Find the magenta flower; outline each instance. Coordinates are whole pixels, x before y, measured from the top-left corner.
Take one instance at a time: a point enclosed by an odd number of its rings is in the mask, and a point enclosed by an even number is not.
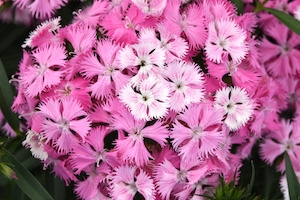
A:
[[[120,71],[116,60],[115,59],[116,55],[120,48],[121,47],[108,40],[104,40],[99,42],[96,50],[97,54],[91,52],[81,59],[80,63],[81,73],[85,76],[90,79],[96,79],[96,81],[91,84],[89,88],[91,92],[91,96],[97,99],[102,99],[114,96],[116,92],[117,95],[119,91],[124,85],[126,85],[129,80],[129,76],[124,74]]]
[[[300,51],[298,47],[300,44],[299,36],[293,32],[284,25],[280,23],[277,23],[265,29],[266,35],[269,37],[264,37],[260,46],[260,51],[264,56],[261,57],[264,64],[266,68],[270,73],[274,77],[288,77],[299,74],[300,70],[299,66],[295,63],[300,63]],[[271,40],[267,38],[273,38]]]
[[[251,102],[247,93],[244,89],[237,87],[224,87],[216,92],[215,99],[215,107],[225,114],[225,124],[233,131],[238,129],[245,125],[246,123],[250,118],[253,112],[254,108],[254,106],[252,102]]]
[[[35,65],[29,65],[21,78],[21,82],[26,86],[25,92],[28,96],[33,97],[41,93],[43,90],[48,89],[52,86],[59,84],[64,73],[63,69],[65,68],[66,58],[65,49],[63,46],[54,44],[52,45],[47,45],[39,47],[33,51],[32,55],[36,63]]]
[[[59,37],[55,36],[57,35],[52,33],[57,33],[61,25],[60,24],[61,17],[57,17],[44,22],[39,25],[35,30],[30,33],[29,38],[27,38],[22,46],[23,48],[27,47],[27,46],[32,48],[47,44],[49,44],[57,42],[62,42]]]
[[[112,198],[118,200],[130,199],[134,199],[135,195],[138,193],[142,195],[145,199],[146,200],[154,200],[155,198],[155,189],[153,181],[149,175],[143,170],[134,166],[125,165],[119,167],[114,170],[116,171],[112,173],[110,185]]]
[[[179,36],[182,32],[187,39],[189,43],[191,48],[195,49],[199,49],[199,48],[204,46],[207,36],[207,32],[204,25],[204,13],[202,7],[193,3],[188,5],[181,13],[180,9],[181,1],[179,0],[172,0],[174,1],[169,1],[166,7],[164,16],[165,18],[163,22],[169,31]]]
[[[72,163],[72,167],[76,170],[75,173],[79,175],[82,171],[86,171],[86,169],[92,166],[94,166],[98,167],[103,164],[106,164],[107,166],[116,167],[120,164],[114,152],[110,152],[106,149],[104,147],[104,138],[108,135],[109,131],[109,129],[105,127],[98,127],[93,129],[92,129],[86,137],[86,143],[82,144],[83,145],[77,144],[73,144],[73,150],[70,157]]]
[[[203,76],[199,70],[199,66],[193,63],[188,63],[181,61],[173,61],[175,62],[168,63],[166,68],[162,72],[163,76],[169,83],[171,93],[170,98],[170,108],[175,111],[179,112],[183,110],[187,106],[192,103],[198,103],[203,99],[204,95]]]
[[[149,159],[154,159],[147,148],[149,144],[145,141],[149,139],[158,144],[162,147],[164,147],[166,142],[167,142],[166,138],[169,136],[169,132],[162,122],[157,121],[152,125],[146,125],[146,121],[142,120],[136,120],[126,109],[122,109],[117,113],[113,115],[113,119],[112,128],[120,132],[124,131],[126,136],[122,138],[119,138],[116,142],[116,148],[117,152],[120,156],[123,161],[133,163],[138,166],[143,166],[149,163]]]
[[[229,57],[235,62],[241,62],[245,57],[248,51],[248,46],[246,40],[246,32],[241,28],[240,28],[236,22],[229,18],[227,19],[222,19],[214,21],[209,23],[208,28],[208,37],[206,41],[205,51],[208,59],[214,62],[219,63],[225,58]]]
[[[127,4],[127,9],[121,9],[113,10],[106,15],[106,16],[101,23],[101,24],[107,32],[107,33],[110,37],[110,38],[119,43],[130,44],[137,42],[137,36],[136,31],[141,30],[139,29],[143,27],[143,22],[145,21],[146,17],[136,6]]]
[[[180,166],[173,166],[175,165],[168,160],[166,158],[163,163],[159,164],[155,169],[155,176],[154,176],[158,191],[162,199],[175,199],[175,196],[180,199],[185,199],[180,197],[182,192],[188,188],[199,182],[201,182],[201,178],[205,176],[208,171],[208,165],[206,165],[202,162],[198,160],[191,162],[186,162],[181,159]],[[186,197],[190,195],[187,193]]]
[[[57,147],[59,152],[67,152],[71,150],[76,143],[85,142],[85,138],[90,130],[90,122],[88,118],[86,113],[78,101],[71,99],[62,99],[61,101],[56,99],[50,99],[39,106],[39,114],[44,118],[42,123],[42,134],[46,144],[48,144],[51,140],[55,147]]]
[[[137,119],[141,120],[158,119],[163,117],[167,114],[167,110],[169,107],[169,97],[170,93],[168,87],[160,80],[151,74],[150,76],[141,82],[138,88],[133,87],[130,83],[125,86],[120,92],[120,96],[119,97],[122,103],[124,103],[129,109],[132,115]]]
[[[296,166],[299,166],[299,161],[298,156],[300,152],[300,137],[299,133],[300,131],[299,120],[299,116],[298,119],[294,122],[288,122],[284,120],[281,121],[280,125],[281,125],[279,129],[268,134],[265,140],[260,146],[261,148],[260,153],[262,157],[267,163],[272,164],[273,164],[276,158],[283,155],[283,154],[286,150],[291,160],[292,164]],[[284,161],[279,164],[278,168],[281,172],[285,171],[285,166]]]
[[[222,112],[215,110],[211,104],[192,104],[184,113],[179,115],[175,121],[174,127],[171,132],[172,143],[174,147],[178,152],[178,154],[182,159],[187,161],[191,160],[195,160],[213,155],[215,151],[223,141],[224,136],[221,131],[222,119]]]

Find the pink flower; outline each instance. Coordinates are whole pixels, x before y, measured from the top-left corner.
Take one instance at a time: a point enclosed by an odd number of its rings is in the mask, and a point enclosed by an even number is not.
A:
[[[208,37],[206,41],[205,48],[206,54],[208,59],[214,62],[219,63],[225,58],[230,57],[235,63],[242,61],[246,55],[248,50],[248,46],[246,40],[246,32],[238,26],[236,22],[229,18],[227,19],[222,19],[214,21],[209,23],[208,28]]]
[[[223,140],[224,136],[221,131],[222,117],[222,112],[215,110],[211,104],[206,104],[194,104],[187,109],[184,113],[179,115],[175,121],[174,127],[171,132],[172,143],[174,147],[174,149],[178,151],[178,155],[185,161],[195,160],[213,155],[216,150],[224,139]]]
[[[197,103],[201,101],[204,96],[203,76],[199,70],[200,67],[193,63],[188,63],[181,61],[176,61],[168,63],[166,68],[162,72],[163,76],[169,83],[171,93],[170,100],[170,108],[175,111],[179,112],[183,110],[187,106],[192,103]]]
[[[125,165],[119,167],[114,170],[116,171],[112,173],[110,185],[112,198],[117,200],[130,199],[134,199],[134,198],[137,193],[141,194],[144,198],[146,200],[154,200],[155,198],[155,188],[153,182],[151,178],[146,172],[141,169],[134,166]]]
[[[85,142],[85,138],[88,133],[90,129],[90,122],[87,116],[87,113],[83,111],[82,107],[78,101],[71,99],[65,99],[59,100],[51,98],[47,101],[39,106],[39,114],[44,117],[42,128],[42,134],[46,144],[48,144],[51,140],[55,147],[57,147],[59,152],[67,152],[72,149],[74,144],[81,142],[79,141]]]
[[[108,192],[106,188],[108,188],[107,179],[108,175],[111,173],[111,169],[106,165],[102,165],[96,168],[91,166],[86,172],[85,172],[88,177],[84,180],[83,181],[79,181],[76,183],[74,191],[83,199],[90,199],[107,200],[112,199],[108,197]]]
[[[215,99],[215,107],[219,110],[225,114],[225,123],[230,129],[230,130],[234,131],[242,127],[250,118],[253,112],[254,106],[254,105],[250,100],[248,95],[245,89],[237,87],[224,87],[216,92]]]
[[[30,33],[29,38],[27,38],[22,46],[22,48],[28,47],[27,46],[32,48],[47,44],[56,43],[61,43],[63,42],[59,40],[61,39],[55,34],[59,29],[61,25],[60,24],[61,17],[57,17],[44,22],[39,25],[35,30]]]
[[[221,0],[204,0],[203,4],[202,4],[204,8],[206,21],[209,23],[214,21],[216,20],[230,18],[236,16],[236,9],[232,3],[227,1]]]
[[[89,88],[91,92],[91,96],[97,99],[101,99],[110,97],[114,96],[119,93],[119,90],[125,85],[126,85],[129,80],[129,76],[122,73],[118,66],[116,59],[115,59],[120,48],[120,46],[115,44],[109,40],[104,40],[99,42],[96,49],[97,57],[94,53],[90,53],[83,58],[80,62],[81,66],[81,73],[88,78],[92,79],[96,78],[96,81],[91,84]]]
[[[109,129],[105,127],[101,126],[102,127],[93,128],[86,137],[86,143],[82,144],[83,145],[78,144],[74,144],[72,153],[70,157],[72,163],[72,167],[76,170],[75,173],[80,174],[84,169],[84,171],[88,168],[92,166],[94,166],[98,167],[103,164],[105,164],[112,167],[116,167],[119,165],[119,161],[117,160],[116,155],[114,152],[109,152],[104,146],[104,139],[109,133]]]
[[[128,5],[127,9],[123,10],[124,9],[118,10],[113,10],[106,15],[106,16],[101,23],[101,24],[107,32],[111,39],[119,43],[130,44],[137,42],[137,36],[136,31],[139,31],[143,26],[143,22],[145,21],[146,17],[136,6],[132,5]]]
[[[76,54],[74,55],[79,55],[88,51],[93,47],[94,47],[96,40],[96,35],[94,29],[84,25],[73,25],[71,26],[67,26],[60,30],[61,33],[61,37],[69,41],[71,44],[74,50],[72,53]]]
[[[94,1],[92,5],[88,7],[84,8],[84,10],[79,10],[78,12],[74,12],[76,16],[75,17],[74,16],[75,20],[74,24],[85,25],[87,25],[93,28],[97,28],[96,27],[99,22],[105,15],[108,10],[108,1],[102,1],[96,0],[98,1]]]
[[[204,25],[204,13],[201,6],[192,3],[188,5],[186,9],[184,9],[180,14],[180,7],[181,3],[180,0],[174,0],[168,2],[165,12],[164,16],[165,18],[163,22],[167,28],[169,30],[173,33],[177,35],[184,33],[192,48],[197,49],[204,46],[207,35]]]
[[[170,92],[167,86],[160,80],[151,74],[150,76],[141,82],[138,88],[133,87],[130,83],[125,86],[120,92],[120,96],[119,97],[122,103],[124,103],[129,109],[131,113],[135,118],[139,120],[143,120],[158,119],[163,117],[167,114],[167,110],[169,107],[169,98]]]
[[[272,164],[274,163],[275,159],[282,155],[286,150],[289,155],[291,160],[291,161],[294,166],[299,166],[299,161],[298,156],[300,151],[300,147],[299,143],[300,139],[300,134],[299,136],[300,128],[299,117],[297,118],[295,122],[288,122],[284,120],[281,121],[280,125],[281,125],[279,129],[268,134],[265,140],[260,146],[261,147],[260,152],[262,159],[264,159],[267,163]],[[284,161],[283,161],[279,164],[278,168],[282,173],[285,169],[285,166]]]
[[[52,1],[46,0],[48,1],[42,0],[34,0],[28,7],[29,11],[37,18],[44,19],[49,18],[53,15],[55,10],[65,5],[68,1],[69,0],[50,0]]]
[[[68,81],[64,80],[58,85],[52,87],[51,90],[42,93],[41,96],[41,100],[45,100],[50,97],[54,97],[58,99],[68,98],[69,99],[77,99],[80,103],[83,108],[87,111],[90,107],[91,108],[92,104],[88,88],[89,81],[86,80],[80,77],[76,78]]]
[[[125,132],[127,137],[121,138],[116,139],[116,149],[120,157],[123,161],[133,163],[138,166],[142,166],[149,163],[149,158],[153,159],[148,149],[149,149],[147,142],[149,139],[163,147],[167,141],[166,139],[170,133],[161,121],[157,121],[152,125],[146,125],[146,121],[142,120],[136,120],[126,109],[122,109],[117,113],[113,115],[112,128],[121,132]]]
[[[32,55],[36,63],[35,66],[29,65],[21,78],[21,83],[24,84],[25,90],[26,95],[33,97],[39,94],[44,90],[49,88],[52,86],[59,84],[64,73],[63,68],[65,67],[66,59],[65,49],[63,46],[54,44],[52,45],[47,45],[39,47],[33,51]]]
[[[284,25],[280,23],[276,23],[266,29],[265,33],[269,37],[263,37],[259,50],[264,56],[260,57],[264,65],[273,77],[288,77],[299,74],[300,70],[299,66],[295,63],[300,63],[300,50],[297,48],[300,44],[299,36],[293,32]]]
[[[163,199],[175,199],[175,195],[180,198],[180,193],[198,182],[201,182],[201,178],[205,176],[208,170],[208,165],[206,165],[202,162],[198,160],[192,162],[188,162],[181,160],[180,166],[173,166],[175,165],[168,160],[166,158],[163,163],[159,164],[155,169],[155,177],[154,175],[156,186],[157,184],[158,191],[160,195]]]

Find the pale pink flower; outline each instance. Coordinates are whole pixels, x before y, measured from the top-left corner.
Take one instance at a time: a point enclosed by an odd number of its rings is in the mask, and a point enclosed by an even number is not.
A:
[[[149,144],[147,144],[147,140],[151,140],[156,143],[162,147],[164,147],[166,142],[167,142],[166,138],[168,138],[169,132],[160,120],[151,125],[146,125],[147,121],[141,120],[136,120],[126,109],[122,109],[113,115],[113,121],[111,125],[113,129],[117,130],[121,132],[125,131],[127,137],[121,138],[116,139],[116,149],[118,153],[123,161],[128,161],[138,166],[142,166],[148,163],[150,158],[153,159],[150,151],[149,153]]]
[[[47,101],[39,106],[39,114],[44,118],[42,124],[42,134],[46,144],[52,142],[55,147],[57,147],[59,152],[67,152],[72,149],[74,144],[81,142],[85,142],[85,138],[88,133],[90,129],[90,122],[86,113],[80,104],[77,100],[69,99],[65,99],[59,100],[51,98]]]
[[[131,0],[133,4],[135,4],[141,11],[147,15],[158,16],[159,16],[163,13],[165,6],[166,8],[167,0],[149,0],[151,1],[143,0]]]
[[[246,39],[246,31],[241,28],[238,25],[234,20],[229,18],[227,19],[222,19],[214,21],[209,23],[208,28],[208,37],[206,41],[205,47],[206,55],[208,59],[214,62],[219,63],[225,58],[227,59],[228,57],[237,63],[241,61],[245,58],[248,51],[248,47]]]
[[[179,112],[183,110],[187,106],[192,103],[198,103],[203,99],[204,95],[204,82],[202,73],[200,73],[200,67],[193,63],[187,63],[183,61],[176,61],[168,63],[166,68],[162,72],[163,77],[168,81],[171,93],[170,100],[170,109]]]
[[[182,58],[187,54],[188,48],[188,44],[183,38],[171,33],[164,25],[160,23],[160,24],[157,25],[156,29],[148,28],[144,28],[140,31],[139,42],[139,43],[150,42],[155,43],[156,45],[161,47],[165,52],[166,57],[165,62],[167,63],[173,61],[173,60]],[[156,30],[158,31],[158,37],[156,31]]]
[[[61,80],[64,73],[63,69],[64,69],[66,62],[66,56],[65,49],[63,46],[54,44],[50,45],[41,46],[36,49],[31,53],[34,59],[36,64],[32,65],[29,65],[21,78],[21,82],[25,88],[25,94],[31,97],[33,97],[41,93],[42,91],[60,83]]]
[[[179,156],[184,160],[188,161],[192,160],[196,160],[200,158],[208,157],[209,155],[213,155],[223,141],[225,136],[223,135],[221,130],[222,120],[223,117],[222,112],[216,110],[211,104],[194,104],[187,109],[183,114],[178,115],[177,119],[176,119],[171,132],[172,143]]]
[[[29,148],[33,156],[34,157],[39,159],[42,160],[42,161],[47,159],[48,158],[48,154],[46,150],[46,146],[43,140],[42,139],[42,135],[39,133],[32,130],[28,130],[26,134],[26,139],[21,144],[27,148]]]
[[[129,45],[122,49],[120,51],[118,55],[119,63],[121,69],[129,68],[128,69],[133,67],[138,69],[137,74],[130,79],[134,86],[136,86],[151,74],[155,75],[160,73],[160,69],[164,68],[165,55],[165,51],[160,46],[155,44],[151,42],[145,42],[136,44],[132,45]]]
[[[240,128],[247,123],[247,122],[250,118],[252,114],[254,109],[254,105],[250,99],[249,100],[249,96],[245,90],[245,89],[237,87],[223,87],[223,88],[217,91],[215,95],[215,107],[219,110],[224,113],[225,117],[225,123],[230,129],[230,130],[234,131]]]
[[[141,82],[138,88],[136,88],[129,83],[120,91],[120,95],[119,97],[122,103],[124,103],[129,109],[132,114],[136,119],[143,120],[158,119],[163,117],[167,114],[167,110],[169,107],[169,98],[170,92],[166,84],[159,79],[152,75]]]
[[[153,181],[149,175],[143,170],[134,166],[125,165],[119,167],[114,170],[116,171],[112,173],[111,178],[110,186],[112,198],[118,200],[130,199],[134,199],[134,198],[137,193],[141,194],[144,198],[146,200],[154,200],[155,198],[155,187]]]

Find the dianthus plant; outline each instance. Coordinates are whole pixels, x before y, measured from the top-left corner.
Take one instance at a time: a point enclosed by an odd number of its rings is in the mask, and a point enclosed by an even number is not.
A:
[[[44,22],[33,31],[23,45],[23,58],[19,65],[18,80],[18,94],[11,108],[27,121],[27,137],[23,144],[47,167],[51,167],[54,173],[67,183],[75,182],[74,192],[82,199],[132,199],[141,195],[145,199],[201,199],[201,195],[211,195],[221,176],[227,182],[238,181],[238,174],[243,159],[248,157],[255,139],[275,129],[274,125],[278,121],[276,112],[281,108],[277,102],[286,102],[279,91],[273,88],[278,85],[266,71],[276,76],[280,74],[274,66],[275,59],[264,57],[267,71],[259,61],[258,42],[253,35],[257,20],[253,13],[248,13],[238,16],[234,5],[225,0],[184,1],[178,0],[165,0],[157,1],[131,0],[115,1],[104,0],[95,2],[90,6],[75,14],[73,22],[65,27],[60,26],[60,16]],[[299,145],[288,140],[297,138],[294,134],[275,137],[283,148],[296,152]],[[273,162],[275,155],[271,158],[267,155],[267,145],[275,146],[274,140],[267,140],[263,146],[262,154],[268,162]],[[285,76],[298,72],[293,64],[283,71]],[[270,44],[263,39],[262,50],[269,48]],[[279,155],[283,150],[273,147]],[[283,123],[282,126],[292,127],[292,124]],[[234,144],[238,151],[232,150]]]

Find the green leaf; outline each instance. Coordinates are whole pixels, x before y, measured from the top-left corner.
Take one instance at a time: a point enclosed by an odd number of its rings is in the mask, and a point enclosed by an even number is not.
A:
[[[239,15],[243,13],[244,9],[244,5],[243,0],[231,0],[232,3],[236,6],[237,10],[237,11]]]
[[[4,149],[3,148],[2,153],[1,160],[11,165],[11,168],[14,172],[16,176],[15,180],[14,178],[13,180],[28,197],[33,200],[54,200],[50,194],[47,191],[36,179],[12,154],[8,151]]]
[[[284,24],[290,29],[299,35],[300,35],[300,21],[299,21],[292,16],[282,11],[271,8],[266,8],[266,7],[262,9],[265,10],[272,14],[279,20]]]
[[[246,196],[247,195],[252,193],[252,189],[254,184],[255,176],[255,168],[253,163],[253,159],[251,162],[251,164],[252,172],[249,186],[248,186],[246,191],[245,192]]]
[[[300,186],[299,182],[292,165],[288,154],[285,150],[284,157],[285,157],[286,175],[288,185],[288,189],[290,198],[290,200],[298,200],[300,196]]]
[[[0,61],[0,107],[3,114],[6,120],[15,132],[19,135],[21,134],[19,128],[20,121],[19,120],[17,115],[11,111],[10,107],[11,107],[13,100],[13,93],[6,74],[6,71],[3,65],[1,59]]]

